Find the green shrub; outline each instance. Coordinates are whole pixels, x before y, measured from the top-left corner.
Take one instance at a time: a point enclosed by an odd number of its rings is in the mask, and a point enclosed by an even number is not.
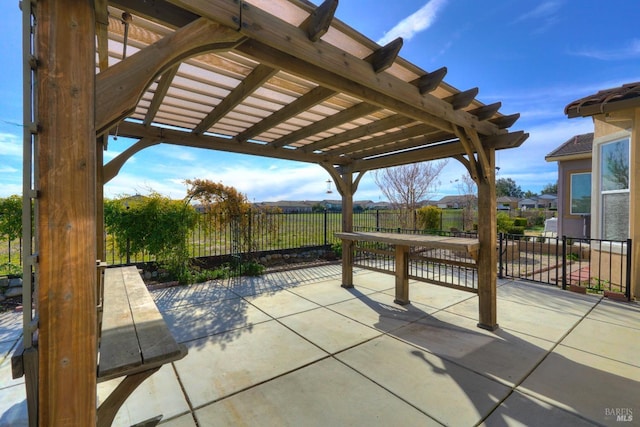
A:
[[[518,217],[516,218],[514,218],[513,223],[514,226],[521,227],[527,227],[527,225],[528,223],[526,218]]]
[[[442,213],[442,209],[435,206],[424,206],[424,207],[417,209],[416,213],[419,227],[420,227],[424,230],[439,230],[440,226]]]
[[[521,226],[514,226],[516,225],[512,226],[507,230],[508,235],[509,234],[521,236],[524,236],[524,233],[525,227]]]
[[[340,240],[339,242],[333,243],[331,246],[332,251],[335,253],[336,257],[341,258],[342,256],[342,243]]]
[[[510,231],[508,231],[513,225],[513,221],[506,212],[499,212],[496,217],[497,219],[497,231],[499,232],[506,233]]]

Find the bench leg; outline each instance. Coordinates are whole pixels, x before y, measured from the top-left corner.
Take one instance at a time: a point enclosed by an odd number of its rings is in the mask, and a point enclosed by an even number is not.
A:
[[[405,305],[410,303],[409,298],[409,286],[408,282],[409,270],[409,246],[396,245],[395,252],[396,271],[395,274],[395,303],[401,305]]]
[[[38,425],[38,352],[36,348],[31,347],[23,351],[23,362],[25,381],[29,427],[34,427]]]
[[[129,375],[122,381],[110,395],[99,407],[97,411],[97,427],[110,427],[119,410],[122,405],[135,389],[147,378],[160,369],[160,367],[152,369],[135,374]]]

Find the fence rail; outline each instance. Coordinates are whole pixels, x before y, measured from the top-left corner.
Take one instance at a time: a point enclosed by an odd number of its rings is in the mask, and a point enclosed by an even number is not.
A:
[[[513,277],[559,286],[563,288],[583,289],[589,292],[613,292],[623,294],[630,300],[632,239],[624,241],[593,239],[576,239],[565,237],[554,238],[546,237],[532,237],[501,234],[499,238],[499,277]]]
[[[541,237],[501,234],[497,236],[498,254],[498,277],[518,278],[568,288],[583,288],[590,292],[620,292],[630,299],[630,290],[632,241]],[[188,247],[190,257],[228,256],[237,253],[252,255],[266,252],[324,247],[340,242],[333,234],[342,230],[342,216],[340,212],[325,211],[312,213],[252,213],[247,232],[250,244],[238,247],[238,237],[229,226],[219,228],[214,217],[202,222],[189,236]],[[465,288],[476,288],[477,272],[454,264],[466,261],[450,259],[448,263],[438,263],[433,260],[446,258],[449,254],[427,254],[413,256],[412,278],[452,284],[462,283]],[[415,215],[412,228],[403,227],[407,222],[407,215],[396,211],[377,210],[353,213],[354,231],[373,231],[411,233],[424,233],[415,227]],[[357,261],[368,268],[389,271],[394,265],[389,249],[364,245]],[[106,236],[107,263],[115,265],[156,261],[147,253],[118,252],[113,236]],[[21,247],[19,239],[10,242],[0,241],[0,274],[12,273],[21,263]],[[443,230],[463,229],[463,210],[443,210],[439,227]],[[438,231],[443,235],[470,236],[475,234],[455,231]]]

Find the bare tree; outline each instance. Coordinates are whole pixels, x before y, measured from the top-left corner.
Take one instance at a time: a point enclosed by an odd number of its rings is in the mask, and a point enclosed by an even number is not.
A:
[[[436,193],[440,183],[438,177],[449,160],[441,160],[434,162],[424,162],[411,164],[378,170],[374,174],[374,179],[377,185],[392,205],[404,213],[402,221],[404,228],[413,225],[413,215],[410,214],[420,206],[420,202],[428,200]]]
[[[468,173],[461,176],[461,178],[458,182],[458,190],[462,197],[463,221],[464,230],[469,230],[472,228],[475,217],[475,213],[477,210],[477,185]]]

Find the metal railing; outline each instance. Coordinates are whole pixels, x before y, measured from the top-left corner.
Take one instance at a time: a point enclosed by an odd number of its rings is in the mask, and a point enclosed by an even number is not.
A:
[[[200,222],[188,238],[187,246],[190,258],[211,257],[241,254],[247,256],[265,252],[330,246],[340,241],[333,235],[342,230],[342,214],[338,212],[276,213],[271,212],[251,211],[247,221],[239,221],[246,225],[239,235],[233,231],[233,224],[219,227],[219,218],[213,215]],[[353,219],[354,229],[364,228],[379,230],[399,230],[406,221],[406,214],[396,211],[374,210],[354,212]],[[147,253],[132,253],[128,250],[119,253],[116,242],[112,236],[107,235],[105,245],[107,252],[107,262],[112,265],[157,261]],[[463,219],[460,211],[443,211],[440,222],[450,228],[462,227]],[[418,232],[421,230],[412,229],[411,232]]]
[[[588,292],[612,292],[623,294],[630,300],[632,240],[620,241],[596,239],[577,239],[566,237],[535,237],[505,234],[500,233],[499,238],[499,265],[498,276],[523,279],[567,288],[582,288]]]
[[[423,247],[411,247],[409,257],[409,278],[472,292],[477,292],[478,286],[478,279],[477,268],[473,259],[465,252],[446,249]],[[395,273],[395,253],[393,245],[379,242],[371,242],[357,241],[354,246],[355,253],[354,265],[366,269],[388,273]],[[420,230],[395,229],[366,227],[354,227],[354,231],[368,231],[389,232],[407,234],[423,234],[459,237],[477,237],[476,233],[462,232],[440,231],[432,232]]]

